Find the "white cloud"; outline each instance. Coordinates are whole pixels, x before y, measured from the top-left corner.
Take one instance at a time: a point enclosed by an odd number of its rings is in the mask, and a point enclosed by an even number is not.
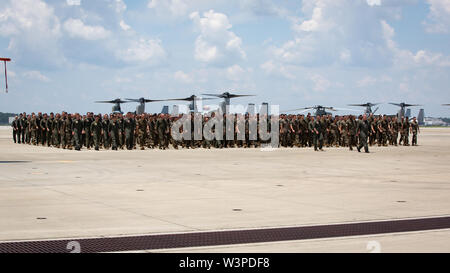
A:
[[[313,74],[311,75],[310,76],[310,80],[313,81],[314,85],[313,90],[316,91],[321,92],[325,91],[332,85],[330,81],[323,76],[318,74]]]
[[[152,39],[140,39],[137,41],[132,41],[129,46],[129,47],[123,50],[119,50],[116,54],[117,57],[122,60],[129,63],[138,63],[155,64],[159,62],[166,57],[166,53],[164,49],[160,40]]]
[[[65,61],[61,53],[59,46],[59,38],[61,37],[60,22],[52,7],[43,1],[39,0],[23,0],[19,1],[13,0],[8,1],[4,0],[0,8],[0,37],[5,37],[9,39],[9,45],[8,50],[15,54],[15,59],[24,63],[25,59],[27,65],[35,67],[45,65],[51,66],[55,65],[59,65]]]
[[[28,71],[23,74],[24,78],[25,77],[32,80],[37,80],[43,82],[50,82],[50,79],[46,76],[42,74],[38,71]]]
[[[377,81],[377,79],[373,77],[369,76],[367,76],[362,79],[357,81],[357,86],[360,87],[365,87],[370,86],[376,83]]]
[[[8,72],[8,77],[14,78],[18,75],[13,71],[9,70],[8,70],[7,74]]]
[[[260,66],[263,71],[265,71],[266,74],[271,75],[280,76],[284,78],[292,80],[292,79],[296,79],[294,75],[290,70],[288,66],[269,60]]]
[[[381,0],[367,0],[367,4],[370,6],[380,6],[381,4]]]
[[[238,81],[242,79],[243,79],[244,75],[246,72],[243,68],[236,64],[232,66],[231,66],[226,69],[227,77],[229,79],[233,81]]]
[[[194,22],[196,28],[200,33],[195,42],[195,58],[200,61],[208,63],[217,63],[228,62],[235,58],[244,59],[246,58],[246,54],[242,48],[242,39],[229,29],[233,28],[226,15],[222,13],[218,13],[211,10],[204,13],[202,18],[197,11],[190,14],[190,17]]]
[[[67,5],[72,6],[80,6],[81,4],[81,0],[66,0]]]
[[[351,61],[351,54],[350,50],[346,49],[342,49],[340,53],[340,60],[344,63],[350,63]]]
[[[294,25],[294,29],[297,31],[302,31],[309,32],[329,29],[333,26],[333,22],[330,21],[325,18],[323,14],[325,8],[327,8],[327,2],[325,1],[316,1],[316,4],[312,11],[311,19],[309,20],[305,20],[299,24],[298,25]]]
[[[0,35],[7,36],[14,34],[19,34],[30,30],[35,31],[44,32],[53,35],[59,34],[59,20],[54,14],[53,9],[44,2],[37,0],[24,0],[22,1],[11,1],[9,6],[7,5],[0,12],[0,31],[1,29]],[[5,33],[2,32],[6,29]]]
[[[124,20],[121,20],[119,24],[121,28],[122,29],[126,31],[130,30],[131,28],[129,25],[124,22]]]
[[[178,71],[174,73],[174,79],[181,82],[186,83],[192,83],[193,81],[193,77],[188,74],[182,71]]]
[[[63,26],[65,31],[69,34],[70,37],[75,38],[79,38],[87,40],[99,40],[104,39],[109,37],[111,33],[107,30],[101,26],[93,26],[85,25],[84,22],[79,19],[71,19],[66,20]]]
[[[430,11],[427,17],[428,20],[425,23],[427,32],[438,33],[450,33],[450,0],[426,0],[430,6]]]
[[[410,91],[410,87],[409,87],[408,83],[404,82],[401,82],[398,87],[400,91],[404,93],[408,93]]]
[[[292,19],[294,34],[294,38],[279,46],[271,46],[269,49],[273,63],[307,66],[341,65],[371,67],[386,67],[392,65],[403,65],[410,63],[417,65],[425,65],[448,66],[449,58],[437,53],[433,53],[422,50],[415,53],[399,48],[394,40],[395,30],[387,23],[389,19],[397,20],[399,12],[398,6],[415,3],[413,0],[399,0],[388,2],[377,0],[303,0],[302,5],[302,10],[305,15],[305,18],[296,18]],[[380,6],[374,10],[373,6]]]
[[[188,10],[188,6],[186,2],[183,0],[150,0],[147,6],[148,8],[157,10],[158,12],[162,12],[166,10],[168,10],[172,16],[181,16],[186,15]]]
[[[381,25],[383,30],[385,42],[387,46],[392,52],[394,55],[394,64],[402,68],[407,68],[428,66],[445,67],[450,67],[450,56],[445,56],[441,53],[437,53],[429,52],[425,50],[420,50],[415,53],[404,49],[400,49],[394,40],[395,30],[385,21],[381,21]]]
[[[356,84],[358,88],[359,87],[369,87],[375,85],[379,83],[389,83],[393,81],[394,80],[390,77],[391,76],[383,75],[379,77],[367,76],[366,76],[361,79],[357,80]]]
[[[124,12],[127,8],[126,4],[122,1],[124,0],[112,0],[112,4],[111,5],[113,9],[114,9],[116,13],[120,13]]]
[[[132,79],[131,78],[123,77],[116,77],[115,80],[115,82],[120,83],[131,83],[132,81]]]

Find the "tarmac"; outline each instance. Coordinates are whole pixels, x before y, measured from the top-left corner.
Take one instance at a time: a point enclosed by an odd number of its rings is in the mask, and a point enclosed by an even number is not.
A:
[[[348,151],[348,148],[325,148],[325,152],[315,152],[310,148],[285,148],[270,150],[253,149],[139,150],[100,151],[90,150],[74,151],[13,143],[11,127],[0,127],[0,242],[33,241],[56,239],[98,238],[137,235],[171,234],[284,227],[311,226],[331,224],[450,216],[450,128],[421,128],[418,147],[371,147],[369,154]],[[450,228],[409,232],[247,244],[149,250],[153,252],[369,252],[376,250],[383,252],[450,252]]]

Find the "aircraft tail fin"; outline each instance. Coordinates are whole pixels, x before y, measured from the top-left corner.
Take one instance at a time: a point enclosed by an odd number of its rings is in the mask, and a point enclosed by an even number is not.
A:
[[[161,111],[162,114],[169,114],[169,106],[163,106],[162,110]]]
[[[405,117],[410,118],[411,116],[411,109],[407,109],[406,112]]]
[[[425,117],[424,109],[420,109],[418,116],[418,123],[419,125],[423,125],[425,124],[424,119],[425,118],[424,115]]]

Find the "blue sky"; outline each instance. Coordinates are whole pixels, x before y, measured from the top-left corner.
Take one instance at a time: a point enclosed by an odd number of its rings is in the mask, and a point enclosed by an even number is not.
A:
[[[449,116],[449,109],[440,105],[450,101],[450,0],[284,0],[280,1],[260,0],[146,0],[138,1],[116,0],[0,0],[0,56],[14,59],[8,64],[9,80],[9,94],[0,93],[0,112],[40,111],[110,112],[110,105],[94,104],[96,100],[144,97],[154,99],[184,97],[194,94],[223,92],[250,93],[258,96],[235,101],[242,104],[267,102],[280,105],[281,110],[321,104],[346,108],[349,103],[382,102],[381,113],[393,113],[398,109],[387,102],[423,103],[427,116]],[[158,112],[164,103],[147,104],[148,111]],[[124,104],[122,110],[133,111],[135,104]],[[4,79],[0,78],[0,84],[4,89]]]

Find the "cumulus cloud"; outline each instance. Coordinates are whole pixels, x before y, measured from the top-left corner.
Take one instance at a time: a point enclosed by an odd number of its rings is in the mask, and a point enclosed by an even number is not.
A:
[[[174,73],[174,79],[181,82],[186,83],[192,83],[193,81],[193,77],[190,75],[180,70]]]
[[[246,54],[242,48],[242,39],[230,30],[232,26],[229,21],[227,15],[210,10],[203,13],[203,17],[197,12],[190,13],[190,17],[194,22],[196,30],[200,32],[200,34],[197,38],[195,44],[195,58],[201,62],[210,63],[224,63],[232,61],[234,59],[246,59]]]
[[[16,60],[26,60],[26,64],[30,67],[36,67],[44,65],[51,66],[59,65],[64,62],[64,57],[62,56],[58,41],[61,36],[61,31],[60,20],[55,14],[53,8],[43,1],[39,0],[27,0],[17,1],[12,0],[8,1],[3,1],[0,7],[0,36],[10,40],[8,50],[15,55]]]
[[[293,27],[296,31],[303,31],[307,32],[316,31],[322,30],[320,31],[326,30],[331,28],[334,24],[331,20],[327,20],[324,16],[324,11],[327,7],[327,2],[325,1],[316,1],[316,3],[312,11],[311,19],[302,21],[302,22],[298,24]]]
[[[362,78],[357,80],[356,82],[356,86],[361,88],[370,87],[379,84],[390,83],[393,81],[392,77],[386,75],[378,76],[380,77],[371,76],[367,75]]]
[[[115,11],[116,13],[120,13],[124,12],[127,8],[127,7],[123,0],[112,0],[112,3],[110,5]]]
[[[377,79],[371,76],[367,76],[362,79],[357,81],[357,86],[360,87],[365,87],[370,86],[376,83],[377,81]]]
[[[294,73],[293,73],[291,68],[287,65],[282,64],[279,62],[274,62],[273,60],[269,60],[260,66],[261,68],[266,74],[271,75],[279,76],[288,79],[295,79]]]
[[[450,0],[427,0],[427,2],[430,6],[430,11],[427,17],[427,21],[425,22],[426,30],[432,33],[450,33]]]
[[[365,65],[376,66],[388,64],[391,59],[390,53],[385,46],[382,32],[379,26],[380,19],[392,17],[393,8],[383,6],[381,10],[373,9],[373,5],[378,5],[379,1],[355,0],[304,0],[302,4],[303,17],[298,17],[292,20],[292,28],[294,32],[294,39],[271,49],[276,59],[283,62],[305,65],[320,65],[338,63],[352,65]]]
[[[131,29],[131,27],[127,24],[123,21],[125,20],[121,20],[119,23],[120,26],[122,30],[123,30],[127,31]]]
[[[367,4],[370,6],[380,6],[381,4],[381,0],[367,0]]]
[[[143,38],[136,41],[131,41],[130,45],[126,49],[117,51],[117,57],[125,62],[129,63],[133,63],[156,64],[166,57],[166,53],[164,49],[160,40],[154,39],[143,39]]]
[[[70,6],[80,6],[81,4],[81,0],[66,0],[67,5]]]
[[[230,80],[234,81],[238,81],[244,78],[244,74],[245,75],[247,71],[245,70],[240,66],[236,64],[232,66],[231,66],[226,69],[227,77]]]
[[[75,38],[79,38],[87,40],[100,40],[109,37],[111,33],[107,30],[101,26],[91,26],[84,24],[84,22],[79,19],[71,19],[66,20],[63,26],[65,31],[69,34],[70,37]]]
[[[50,79],[46,76],[42,74],[38,71],[26,71],[28,72],[24,72],[23,75],[24,77],[33,80],[37,80],[43,82],[50,82]]]
[[[174,16],[179,16],[186,15],[188,10],[188,6],[186,2],[183,0],[150,0],[147,6],[148,8],[153,9],[159,12],[169,11],[170,14]]]
[[[304,0],[302,4],[302,11],[306,17],[294,18],[292,27],[294,36],[292,40],[286,42],[279,46],[270,46],[269,51],[271,58],[263,67],[266,71],[277,69],[284,69],[280,74],[290,75],[286,71],[286,65],[315,66],[334,65],[368,67],[389,67],[393,65],[406,67],[411,64],[417,66],[424,65],[447,66],[449,62],[449,58],[439,53],[434,53],[424,50],[420,50],[415,53],[401,48],[395,42],[395,30],[388,22],[397,18],[394,14],[399,12],[397,6],[415,3],[411,0],[398,0],[384,3],[380,0]],[[380,7],[374,10],[374,6]]]
[[[315,91],[322,92],[327,90],[332,84],[328,79],[321,75],[317,74],[314,74],[310,75],[310,80],[314,83],[313,90]]]
[[[424,50],[420,50],[415,53],[409,50],[399,48],[394,40],[395,32],[394,28],[390,26],[387,22],[382,20],[381,23],[382,28],[386,45],[390,49],[393,54],[394,65],[398,66],[402,68],[410,68],[427,66],[446,67],[450,67],[450,56],[445,56],[440,53],[435,53]]]

